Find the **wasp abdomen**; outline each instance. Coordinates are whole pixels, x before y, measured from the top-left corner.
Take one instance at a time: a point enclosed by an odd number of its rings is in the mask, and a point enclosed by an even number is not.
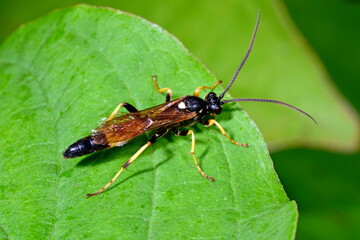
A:
[[[81,139],[71,145],[64,151],[63,156],[65,158],[73,158],[78,157],[92,153],[98,151],[108,148],[110,148],[108,144],[101,145],[103,144],[96,144],[94,141],[93,137],[91,135],[89,136]]]

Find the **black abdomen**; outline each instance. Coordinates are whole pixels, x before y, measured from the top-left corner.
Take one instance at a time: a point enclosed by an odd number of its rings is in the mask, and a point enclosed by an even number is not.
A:
[[[81,139],[71,145],[64,151],[63,156],[65,158],[73,158],[78,157],[92,153],[98,151],[108,148],[109,148],[109,145],[102,145],[94,143],[93,137],[89,136]]]

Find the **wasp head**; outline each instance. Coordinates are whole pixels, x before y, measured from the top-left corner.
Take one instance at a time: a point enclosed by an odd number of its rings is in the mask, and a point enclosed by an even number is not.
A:
[[[221,113],[222,111],[222,104],[219,97],[217,97],[217,96],[214,92],[210,92],[210,93],[206,95],[205,99],[207,112],[211,114],[212,115],[217,115]]]

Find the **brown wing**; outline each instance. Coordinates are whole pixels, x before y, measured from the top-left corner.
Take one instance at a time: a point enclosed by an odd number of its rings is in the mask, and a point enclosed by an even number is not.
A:
[[[183,97],[151,108],[136,112],[123,115],[106,122],[94,131],[93,138],[96,139],[96,135],[100,133],[104,133],[110,147],[118,146],[122,146],[133,138],[146,132],[163,127],[165,127],[187,120],[194,118],[197,114],[194,112],[189,112],[185,110],[179,109],[176,107],[183,101],[185,97]]]

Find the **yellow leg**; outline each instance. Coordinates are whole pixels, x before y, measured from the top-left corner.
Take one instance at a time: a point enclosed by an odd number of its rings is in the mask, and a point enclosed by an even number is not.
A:
[[[107,119],[107,121],[109,121],[113,119],[116,114],[117,114],[120,109],[120,108],[124,106],[129,112],[137,112],[137,109],[135,107],[128,103],[124,102],[123,102],[119,104],[112,113]]]
[[[216,120],[212,119],[208,120],[209,124],[205,126],[209,127],[213,125],[214,124],[218,127],[221,132],[228,140],[237,145],[241,146],[248,147],[248,144],[240,143],[237,142],[231,139],[226,133],[224,129]]]
[[[202,175],[203,176],[206,178],[212,180],[210,181],[214,181],[214,178],[206,175],[202,170],[198,164],[196,158],[194,154],[195,150],[195,136],[193,130],[188,130],[187,134],[185,135],[189,135],[192,134],[192,144],[191,151],[190,153],[192,154],[195,164],[199,171]]]
[[[139,155],[148,147],[152,144],[151,143],[149,140],[145,145],[140,148],[130,159],[126,162],[125,163],[115,176],[112,178],[110,182],[101,189],[95,193],[85,195],[87,199],[90,196],[94,196],[99,194],[108,188],[117,178],[126,167],[136,160]]]
[[[116,114],[117,114],[119,110],[124,104],[124,102],[122,103],[120,103],[115,109],[112,113],[107,119],[107,121],[109,121],[113,119]]]
[[[160,93],[164,93],[162,92],[167,91],[166,98],[167,103],[169,101],[170,101],[172,94],[172,90],[169,88],[164,88],[158,89],[157,82],[157,76],[155,75],[154,74],[153,78],[155,90]]]
[[[222,81],[218,81],[217,83],[210,87],[204,86],[203,86],[196,88],[195,93],[194,91],[194,96],[198,97],[199,96],[199,92],[200,90],[211,89],[215,88],[215,87],[221,83],[222,83]]]

